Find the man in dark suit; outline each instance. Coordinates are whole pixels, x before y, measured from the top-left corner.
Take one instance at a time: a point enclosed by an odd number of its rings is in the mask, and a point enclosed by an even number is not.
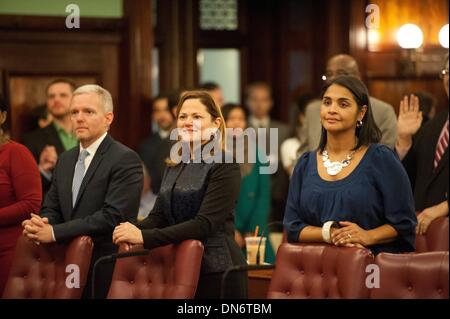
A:
[[[152,118],[157,126],[157,131],[152,133],[150,137],[146,138],[139,146],[138,153],[145,165],[149,173],[151,181],[151,189],[154,194],[158,194],[166,166],[165,161],[170,155],[170,150],[174,142],[170,138],[170,134],[174,124],[174,116],[170,109],[168,96],[160,95],[155,97],[152,104]]]
[[[276,161],[277,169],[275,173],[271,175],[271,210],[270,219],[274,221],[282,221],[283,217],[288,190],[289,182],[289,178],[282,166],[279,160],[281,156],[279,151],[281,143],[289,137],[289,128],[287,124],[275,120],[270,117],[270,112],[273,106],[272,91],[269,85],[263,82],[255,82],[248,85],[246,89],[246,105],[250,113],[248,121],[250,126],[256,129],[261,128],[267,128],[267,134],[266,145],[267,149],[266,154],[269,155],[270,136],[269,133],[271,128],[277,129],[278,133],[278,137],[277,158],[269,157],[271,163]]]
[[[41,175],[44,199],[50,187],[52,175],[59,154],[76,146],[78,142],[72,130],[72,125],[69,112],[71,98],[75,87],[73,83],[64,79],[56,79],[49,84],[46,89],[46,95],[47,99],[46,104],[49,112],[53,118],[53,122],[47,126],[34,131],[24,136],[23,143],[32,153],[38,164]]]
[[[421,128],[422,114],[419,110],[419,99],[412,95],[411,98],[406,97],[401,101],[397,126],[398,130],[398,137],[396,145],[396,150],[406,169],[410,178],[414,191],[416,210],[421,212],[418,216],[417,234],[425,234],[428,227],[433,220],[439,217],[448,215],[449,211],[448,193],[449,183],[449,156],[448,152],[449,132],[449,117],[448,108],[438,114]],[[449,95],[449,61],[447,56],[445,66],[441,73],[444,87],[448,97]]]
[[[136,153],[113,139],[107,132],[113,120],[113,109],[111,96],[108,91],[96,85],[85,85],[75,90],[71,104],[71,119],[80,145],[69,151],[62,153],[53,172],[52,184],[40,213],[41,216],[33,215],[31,219],[24,222],[24,234],[30,239],[38,243],[63,242],[82,235],[92,236],[94,243],[94,249],[91,265],[99,258],[116,252],[118,248],[112,242],[112,233],[115,226],[122,222],[136,220],[143,182],[143,173],[139,158]],[[114,264],[106,264],[98,269],[95,285],[97,297],[106,297],[111,279]],[[90,280],[84,291],[84,297],[90,294]]]

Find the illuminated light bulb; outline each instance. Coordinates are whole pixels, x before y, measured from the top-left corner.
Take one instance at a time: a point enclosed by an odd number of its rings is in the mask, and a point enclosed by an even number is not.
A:
[[[411,24],[406,24],[401,26],[397,32],[396,36],[399,46],[405,49],[416,49],[420,47],[423,43],[423,33],[421,29],[417,25]]]
[[[445,24],[441,29],[439,33],[439,41],[442,47],[447,48],[449,48],[449,24]]]

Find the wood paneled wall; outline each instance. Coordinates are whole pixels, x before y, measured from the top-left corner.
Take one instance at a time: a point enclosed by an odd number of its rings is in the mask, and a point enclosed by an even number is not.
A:
[[[442,82],[439,78],[439,73],[443,65],[443,60],[448,51],[440,46],[437,39],[438,32],[442,26],[448,22],[448,0],[373,0],[369,1],[357,0],[351,0],[350,47],[350,54],[356,57],[359,63],[363,78],[369,89],[371,95],[386,101],[393,105],[397,113],[399,102],[404,95],[419,91],[424,91],[436,97],[438,102],[437,107],[438,111],[448,108],[448,99],[443,88]],[[401,49],[396,42],[395,34],[399,27],[406,23],[415,23],[421,28],[424,34],[424,44],[421,49],[414,51]],[[365,8],[369,3],[377,4],[380,9],[380,28],[375,30],[380,35],[379,43],[369,51],[367,36],[368,30],[365,24],[366,15]],[[403,67],[407,65],[411,66],[413,60],[417,61],[415,70]]]
[[[111,131],[117,139],[133,147],[150,131],[150,114],[152,49],[155,45],[159,50],[160,92],[198,86],[197,52],[198,48],[238,48],[241,52],[241,92],[249,82],[260,80],[268,82],[272,86],[275,100],[274,117],[288,122],[290,106],[296,95],[307,92],[318,93],[322,85],[321,77],[329,57],[338,53],[350,53],[358,60],[363,77],[372,95],[389,102],[396,108],[402,95],[422,88],[437,97],[442,109],[448,102],[438,76],[441,58],[447,51],[436,44],[436,33],[448,19],[448,0],[301,0],[239,0],[239,30],[227,32],[205,31],[199,29],[199,0],[159,0],[157,8],[158,24],[152,29],[152,11],[151,0],[125,0],[123,19],[83,19],[81,30],[69,30],[64,27],[64,18],[4,16],[0,17],[0,91],[9,95],[9,82],[12,77],[23,76],[52,77],[61,76],[94,78],[112,93],[116,107],[116,118]],[[423,27],[426,44],[420,56],[427,64],[422,63],[417,74],[401,74],[399,67],[405,61],[405,53],[386,35],[403,22],[415,22]],[[370,3],[378,4],[381,9],[380,31],[383,36],[379,51],[368,51],[365,6]]]
[[[118,140],[134,148],[147,133],[151,122],[150,114],[151,84],[151,55],[153,44],[153,34],[151,26],[151,0],[124,1],[124,17],[120,19],[81,18],[81,29],[66,29],[64,17],[0,16],[0,91],[13,103],[10,107],[9,125],[12,129],[13,139],[20,139],[21,127],[10,120],[20,118],[20,110],[33,107],[35,102],[45,103],[42,93],[37,95],[38,101],[33,97],[27,97],[27,106],[17,104],[13,101],[22,101],[20,96],[10,96],[27,90],[11,91],[11,80],[19,77],[23,79],[51,79],[64,77],[84,80],[78,84],[85,83],[86,79],[93,79],[111,93],[115,108],[115,118],[111,128],[111,134]]]
[[[123,37],[120,32],[122,25],[121,20],[109,19],[100,21],[89,19],[83,20],[83,30],[71,30],[65,29],[65,19],[57,17],[35,17],[1,16],[0,21],[0,52],[1,92],[11,101],[20,101],[21,97],[17,96],[11,97],[10,94],[19,94],[27,90],[11,91],[11,80],[18,77],[30,79],[34,78],[47,79],[62,77],[75,78],[93,78],[101,85],[111,92],[115,106],[119,105],[119,80],[120,48]],[[42,93],[27,99],[27,108],[35,107],[34,102],[46,103]],[[126,140],[125,134],[119,129],[120,125],[114,124],[111,131],[121,140]],[[16,111],[20,112],[21,105],[10,105],[9,120],[16,118]],[[20,139],[20,132],[13,127],[13,138]],[[35,96],[39,100],[34,100]]]
[[[379,46],[379,51],[397,50],[398,46],[396,39],[396,32],[401,25],[408,23],[412,23],[418,25],[422,30],[424,37],[424,48],[431,48],[440,47],[438,36],[441,27],[448,23],[448,0],[370,0],[370,3],[378,5],[380,12],[380,26],[377,31],[380,37]]]

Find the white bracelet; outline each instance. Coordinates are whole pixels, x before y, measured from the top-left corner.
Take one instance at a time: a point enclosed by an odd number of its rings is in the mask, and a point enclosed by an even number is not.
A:
[[[336,222],[332,221],[328,221],[324,223],[322,227],[322,236],[323,240],[327,243],[331,243],[331,232],[330,232],[332,225]]]

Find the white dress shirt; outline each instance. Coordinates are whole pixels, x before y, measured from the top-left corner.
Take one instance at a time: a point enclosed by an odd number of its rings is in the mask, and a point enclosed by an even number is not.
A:
[[[107,132],[104,133],[104,134],[88,147],[87,146],[86,150],[89,154],[85,159],[84,163],[85,167],[84,175],[86,173],[100,145],[103,141],[107,134]],[[82,151],[85,150],[80,143],[80,155]]]
[[[255,117],[251,116],[249,118],[249,122],[252,127],[257,128],[269,128],[270,121],[270,117],[266,117],[261,119],[256,119]]]
[[[168,131],[160,129],[159,128],[158,133],[161,139],[165,139],[168,138],[171,132],[170,130],[166,130]]]

